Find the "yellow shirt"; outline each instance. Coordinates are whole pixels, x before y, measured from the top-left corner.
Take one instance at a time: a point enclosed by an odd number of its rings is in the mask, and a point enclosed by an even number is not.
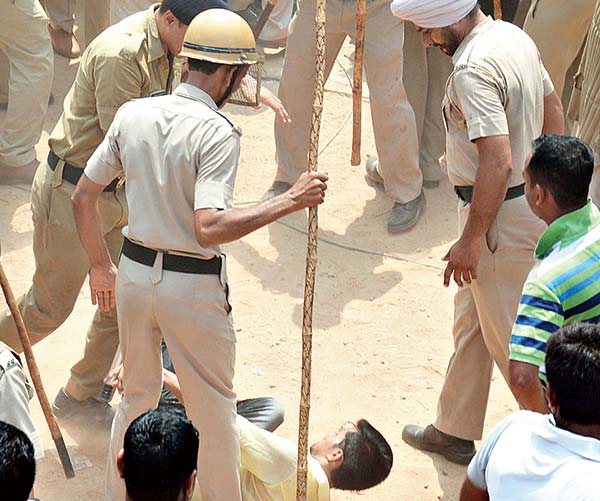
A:
[[[448,80],[446,96],[444,100],[444,117],[447,131],[446,148],[446,160],[449,178],[454,186],[474,186],[479,160],[475,139],[499,135],[508,135],[511,147],[513,166],[509,187],[523,184],[523,171],[527,155],[531,149],[531,142],[541,134],[544,116],[544,98],[553,92],[553,85],[543,64],[536,46],[529,36],[512,24],[488,19],[474,28],[453,55],[454,71]]]
[[[65,98],[63,112],[49,139],[50,149],[60,158],[73,165],[83,168],[103,138],[120,106],[134,98],[147,97],[153,93],[165,90],[169,71],[168,59],[162,47],[154,14],[157,5],[153,5],[146,11],[135,14],[108,28],[91,43],[82,56],[75,81]]]
[[[240,438],[240,448],[241,456],[240,477],[243,501],[296,501],[296,482],[297,452],[296,445],[274,434],[259,428],[242,417],[238,415],[237,422]],[[308,462],[307,501],[330,501],[330,490],[328,478],[318,462],[309,455]]]

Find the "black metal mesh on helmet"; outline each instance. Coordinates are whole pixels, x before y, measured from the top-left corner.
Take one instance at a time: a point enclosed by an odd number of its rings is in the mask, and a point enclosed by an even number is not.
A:
[[[247,74],[238,90],[231,95],[227,102],[231,104],[254,107],[259,105],[263,66],[261,61],[256,64],[250,65]]]

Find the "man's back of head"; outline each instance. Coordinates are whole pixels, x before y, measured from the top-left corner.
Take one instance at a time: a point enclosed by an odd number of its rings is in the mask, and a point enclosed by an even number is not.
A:
[[[195,484],[199,437],[196,429],[182,412],[170,409],[150,410],[132,422],[125,434],[123,448],[118,457],[118,466],[126,485],[128,501],[177,501],[190,498]]]
[[[546,371],[548,383],[548,396],[551,408],[558,426],[571,429],[574,425],[578,425],[578,430],[571,430],[577,432],[583,426],[597,427],[600,432],[600,415],[600,327],[594,324],[582,323],[576,323],[564,327],[557,331],[550,339],[547,346],[546,361]]]
[[[26,501],[33,487],[36,469],[33,444],[24,432],[9,424],[0,421],[0,498],[4,501]]]
[[[536,194],[535,190],[545,190],[551,194],[558,209],[563,212],[569,212],[585,205],[587,201],[589,188],[594,168],[594,158],[592,150],[584,142],[577,138],[552,134],[548,134],[537,138],[533,143],[533,150],[531,158],[526,168],[527,199],[537,215],[535,204],[532,205],[533,198]]]

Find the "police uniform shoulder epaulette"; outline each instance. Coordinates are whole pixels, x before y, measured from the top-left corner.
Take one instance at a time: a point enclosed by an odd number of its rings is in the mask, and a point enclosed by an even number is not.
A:
[[[242,134],[242,129],[236,125],[224,115],[218,111],[215,110],[216,115],[217,114],[225,120],[231,127],[233,132],[237,133],[240,137]]]
[[[132,60],[136,58],[139,52],[146,37],[145,37],[144,33],[140,33],[129,36],[123,45],[119,53],[120,56],[128,60]]]
[[[5,350],[0,351],[0,370],[2,374],[7,371],[15,365],[19,365],[18,361],[12,352],[8,349],[3,349]]]

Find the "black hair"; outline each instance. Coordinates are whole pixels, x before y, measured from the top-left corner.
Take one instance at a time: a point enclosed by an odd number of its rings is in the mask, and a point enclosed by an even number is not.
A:
[[[172,409],[149,410],[132,422],[125,434],[124,441],[123,474],[129,498],[133,501],[177,501],[184,489],[187,480],[196,468],[199,444],[199,436],[197,430],[182,412]]]
[[[223,64],[213,62],[209,61],[188,58],[188,64],[190,71],[198,71],[203,73],[206,75],[211,75],[215,73]]]
[[[579,139],[572,137],[549,134],[540,137],[533,141],[533,153],[527,169],[532,185],[536,184],[547,189],[552,195],[558,207],[563,210],[571,210],[582,207],[587,201],[589,188],[594,168],[594,154],[588,145]]]
[[[163,14],[170,10],[176,18],[184,25],[189,26],[193,19],[200,13],[207,10],[216,8],[229,10],[228,0],[162,0],[158,11]]]
[[[359,430],[352,432],[348,432],[339,447],[343,449],[344,458],[340,467],[332,472],[331,477],[333,487],[342,490],[363,490],[374,486],[386,479],[390,472],[393,462],[393,454],[390,446],[380,432],[367,421],[361,418],[356,425]]]
[[[558,406],[558,412],[560,419],[579,424],[600,424],[600,328],[597,324],[581,323],[574,323],[560,329],[550,337],[547,346],[545,363],[547,379],[555,394]]]
[[[0,496],[3,501],[27,501],[34,484],[36,468],[33,444],[26,434],[14,426],[4,422],[0,422]]]

